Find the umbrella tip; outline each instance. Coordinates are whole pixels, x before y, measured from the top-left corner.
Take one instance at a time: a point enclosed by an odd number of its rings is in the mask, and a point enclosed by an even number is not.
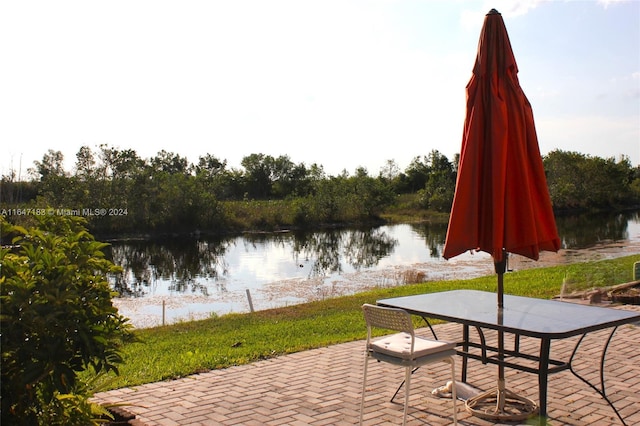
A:
[[[489,15],[493,15],[497,14],[498,15],[502,15],[494,8],[493,8],[486,14]]]

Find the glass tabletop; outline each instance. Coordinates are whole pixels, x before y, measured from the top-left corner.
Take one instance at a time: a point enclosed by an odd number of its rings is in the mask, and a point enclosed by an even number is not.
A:
[[[401,308],[413,314],[476,326],[511,332],[536,337],[562,338],[633,322],[640,321],[640,313],[605,307],[599,307],[559,301],[508,295],[504,295],[504,306],[501,316],[497,304],[497,293],[472,290],[455,290],[378,300],[378,305]]]

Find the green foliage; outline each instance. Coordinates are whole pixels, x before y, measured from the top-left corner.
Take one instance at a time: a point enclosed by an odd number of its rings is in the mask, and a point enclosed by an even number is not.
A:
[[[424,157],[423,162],[419,158],[415,158],[406,172],[407,179],[411,181],[411,187],[421,184],[421,188],[417,189],[419,207],[436,212],[449,212],[452,204],[455,190],[456,176],[455,165],[437,150],[432,150],[430,154]]]
[[[632,169],[629,159],[625,157],[616,162],[613,158],[604,159],[597,157],[591,157],[579,153],[556,150],[549,153],[543,160],[546,173],[549,190],[555,209],[564,210],[574,210],[624,208],[640,204],[640,194],[635,188],[640,186],[640,168]]]
[[[58,391],[54,391],[52,397],[41,392],[42,386],[38,390],[38,399],[44,401],[37,411],[33,413],[38,425],[47,426],[62,426],[75,425],[80,426],[101,424],[101,420],[113,419],[113,415],[104,407],[89,400],[87,396],[93,392],[85,387],[80,387],[67,394],[63,394]]]
[[[392,204],[395,198],[390,186],[383,181],[368,176],[363,170],[358,174],[351,177],[345,176],[333,177],[316,183],[313,196],[309,197],[313,220],[317,223],[347,223],[364,222],[377,219],[384,209]]]
[[[291,225],[294,221],[289,203],[281,200],[266,201],[262,200],[254,201],[232,201],[221,203],[226,229],[232,231],[240,231],[248,229],[255,230],[255,229],[272,231],[280,229]]]
[[[453,200],[459,154],[451,161],[435,149],[427,155],[415,157],[403,173],[393,160],[389,160],[377,177],[372,177],[360,166],[351,177],[346,171],[337,176],[327,176],[320,165],[295,164],[287,155],[276,157],[263,154],[250,154],[242,159],[242,170],[228,169],[227,163],[208,153],[193,165],[180,155],[160,150],[155,157],[141,159],[134,150],[120,150],[101,145],[97,153],[85,146],[77,152],[74,173],[67,173],[63,168],[63,157],[59,151],[49,150],[31,171],[36,180],[29,182],[15,182],[15,173],[1,179],[0,204],[5,207],[42,208],[47,205],[60,209],[72,210],[87,218],[89,227],[94,234],[108,236],[198,232],[219,235],[226,232],[318,227],[328,224],[370,223],[379,219],[404,194],[417,195],[413,208],[448,214]],[[550,193],[555,211],[590,210],[619,210],[640,206],[640,167],[632,168],[628,158],[606,159],[557,150],[543,158]],[[30,225],[30,218],[15,215],[9,219],[12,223]],[[243,204],[237,212],[238,201],[255,203],[249,216]],[[276,211],[271,208],[260,210],[269,202],[284,202]],[[87,215],[83,211],[101,210],[107,214]]]
[[[102,249],[107,245],[97,241],[89,234],[80,218],[51,215],[38,217],[39,226],[29,229],[8,224],[4,218],[0,218],[2,242],[0,257],[2,272],[0,276],[2,365],[2,424],[86,424],[90,422],[96,409],[87,400],[83,384],[77,380],[78,373],[87,369],[97,372],[118,372],[118,366],[124,361],[120,352],[122,343],[134,338],[127,319],[119,315],[111,301],[112,293],[106,277],[108,273],[117,272],[118,268],[103,257]]]

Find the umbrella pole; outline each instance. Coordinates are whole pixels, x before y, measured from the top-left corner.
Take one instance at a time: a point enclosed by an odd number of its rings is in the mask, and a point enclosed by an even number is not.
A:
[[[503,364],[504,358],[504,331],[498,331],[498,380],[496,389],[482,393],[474,397],[468,399],[465,404],[467,411],[479,417],[492,420],[503,420],[514,421],[525,420],[538,411],[538,407],[536,403],[529,399],[518,395],[506,388],[505,381],[505,368]],[[503,251],[502,261],[494,263],[497,276],[497,280],[498,288],[497,292],[498,304],[498,324],[502,325],[504,316],[504,305],[503,301],[504,289],[503,283],[506,266],[507,252]]]
[[[502,260],[498,262],[494,262],[494,265],[497,276],[497,304],[499,311],[500,316],[504,307],[504,274],[506,270],[507,256],[508,254],[503,249],[503,255]]]
[[[496,399],[496,411],[499,413],[503,413],[505,409],[505,392],[506,388],[505,383],[505,369],[502,363],[504,360],[504,331],[498,331],[498,358],[499,362],[498,371],[498,385]],[[503,325],[504,293],[504,274],[506,270],[506,259],[507,253],[503,250],[503,257],[501,261],[494,264],[497,275],[497,295],[498,317],[498,324]]]

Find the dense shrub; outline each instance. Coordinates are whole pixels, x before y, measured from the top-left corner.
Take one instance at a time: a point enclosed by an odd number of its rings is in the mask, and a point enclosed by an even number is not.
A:
[[[108,371],[118,372],[118,365],[123,362],[119,349],[122,343],[134,337],[127,319],[119,315],[111,300],[112,294],[107,278],[107,273],[116,272],[118,268],[103,257],[102,250],[106,244],[96,241],[85,229],[85,222],[79,218],[52,215],[38,217],[38,226],[28,229],[8,224],[4,218],[0,217],[2,244],[0,251],[1,342],[2,346],[2,424],[12,425],[91,424],[100,413],[99,408],[88,401],[88,388],[78,380],[78,372],[90,369],[98,373]]]

